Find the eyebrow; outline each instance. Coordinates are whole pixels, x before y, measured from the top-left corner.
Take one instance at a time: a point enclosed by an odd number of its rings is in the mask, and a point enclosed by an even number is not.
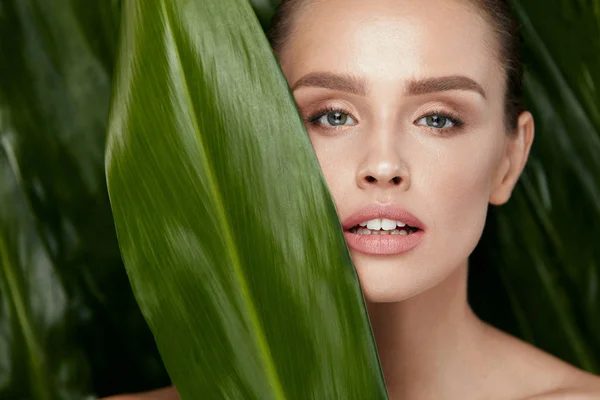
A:
[[[406,93],[409,95],[420,95],[429,93],[446,91],[451,90],[465,90],[474,91],[480,94],[485,99],[486,95],[482,86],[472,79],[465,76],[446,76],[444,77],[437,77],[418,80],[412,80],[408,82]]]
[[[352,75],[348,75],[325,72],[314,72],[305,75],[293,84],[291,88],[292,91],[300,87],[317,87],[342,91],[362,96],[367,94],[367,85],[362,79]],[[409,81],[406,87],[406,95],[418,95],[453,90],[466,90],[478,92],[485,99],[486,95],[482,86],[472,79],[465,76],[454,75],[456,76],[449,76],[420,79],[413,79]]]
[[[300,87],[318,87],[342,91],[362,96],[366,96],[367,90],[364,80],[351,75],[343,75],[326,72],[314,72],[304,76],[294,83],[292,87],[292,91]]]

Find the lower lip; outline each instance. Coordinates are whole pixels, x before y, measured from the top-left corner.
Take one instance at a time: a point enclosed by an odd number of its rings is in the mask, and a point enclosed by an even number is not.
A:
[[[346,231],[344,233],[345,238],[349,247],[360,252],[368,254],[386,255],[399,254],[409,251],[418,245],[421,241],[425,232],[422,229],[408,235],[371,235],[357,234]]]

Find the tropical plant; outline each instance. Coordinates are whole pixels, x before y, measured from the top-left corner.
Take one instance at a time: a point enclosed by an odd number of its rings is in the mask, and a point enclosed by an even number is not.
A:
[[[150,333],[133,298],[117,245],[104,177],[104,153],[106,125],[118,28],[119,5],[110,1],[32,0],[0,0],[0,252],[0,399],[80,399],[87,394],[104,394],[145,389],[150,385],[166,386],[170,383]]]
[[[148,389],[167,385],[169,381],[151,336],[133,298],[119,254],[106,193],[103,158],[112,73],[117,50],[120,2],[111,0],[0,0],[0,225],[0,399],[64,399]],[[529,164],[509,204],[491,211],[484,236],[473,257],[470,276],[470,301],[477,312],[489,321],[581,367],[598,373],[600,366],[599,268],[600,196],[599,134],[600,130],[600,6],[597,0],[545,1],[542,9],[536,0],[513,1],[523,25],[526,42],[526,101],[536,118],[536,137]],[[168,7],[181,58],[187,66],[199,38],[184,35],[187,15]],[[156,70],[162,74],[145,76],[137,83],[146,90],[173,72]],[[256,2],[260,22],[266,29],[273,4]],[[270,64],[270,72],[264,81],[266,92],[281,82],[281,74]],[[242,64],[256,55],[245,51],[234,54]],[[283,96],[291,127],[296,117]],[[155,49],[146,41],[146,50],[160,54],[162,43]],[[274,232],[265,229],[257,234],[257,241]],[[177,202],[190,193],[170,193]],[[160,216],[142,215],[147,224]],[[177,124],[190,118],[181,114]],[[225,169],[215,176],[229,176]]]
[[[384,399],[387,395],[361,290],[329,191],[286,82],[249,3],[233,0],[193,1],[175,0],[168,2],[124,3],[120,58],[115,79],[106,162],[108,187],[121,249],[136,299],[152,331],[168,371],[182,399],[194,399],[200,392],[205,398],[282,399]]]
[[[535,116],[536,136],[528,164],[511,200],[503,207],[491,210],[489,220],[471,269],[471,302],[484,318],[498,326],[588,371],[600,373],[600,159],[600,68],[600,5],[599,1],[545,2],[543,8],[536,0],[519,0],[512,3],[521,22],[526,46],[524,54],[526,68],[525,81],[526,106]],[[497,291],[500,281],[505,295]]]

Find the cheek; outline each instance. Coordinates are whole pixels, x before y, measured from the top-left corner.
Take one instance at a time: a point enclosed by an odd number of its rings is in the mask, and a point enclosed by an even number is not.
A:
[[[351,191],[354,187],[354,176],[355,164],[352,149],[344,138],[332,138],[311,134],[310,139],[326,182],[335,203],[339,210],[340,205],[352,197]]]
[[[483,143],[479,142],[469,146],[463,146],[444,153],[439,163],[428,165],[424,173],[423,191],[428,193],[426,202],[432,211],[436,231],[441,232],[446,241],[458,234],[468,242],[464,244],[465,250],[469,254],[477,243],[481,235],[485,221],[493,179],[499,160],[500,151],[497,143]]]

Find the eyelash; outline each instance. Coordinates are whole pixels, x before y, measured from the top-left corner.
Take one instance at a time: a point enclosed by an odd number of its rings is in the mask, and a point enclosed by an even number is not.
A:
[[[328,106],[317,111],[311,116],[307,117],[305,121],[310,124],[325,128],[321,124],[317,122],[320,118],[330,113],[340,113],[345,114],[349,116],[356,121],[356,119],[351,113],[346,112],[343,108],[332,106]],[[325,129],[336,129],[343,128],[343,126],[339,126],[335,127],[328,127]]]
[[[464,121],[456,114],[445,110],[438,109],[434,109],[416,119],[415,122],[427,117],[435,115],[449,120],[454,126],[447,128],[436,128],[424,126],[424,128],[435,131],[439,134],[447,131],[459,129],[464,125]],[[325,127],[317,122],[320,118],[330,113],[341,113],[349,116],[356,121],[355,117],[342,108],[333,106],[327,106],[317,111],[311,116],[308,117],[304,120],[309,124],[317,126],[324,129],[339,129],[345,126],[329,127]]]
[[[456,114],[452,112],[444,110],[438,109],[434,109],[429,112],[419,117],[415,122],[420,120],[426,117],[435,115],[441,117],[448,119],[454,126],[447,128],[436,128],[425,126],[424,127],[431,130],[441,133],[460,129],[464,125],[464,121]]]

